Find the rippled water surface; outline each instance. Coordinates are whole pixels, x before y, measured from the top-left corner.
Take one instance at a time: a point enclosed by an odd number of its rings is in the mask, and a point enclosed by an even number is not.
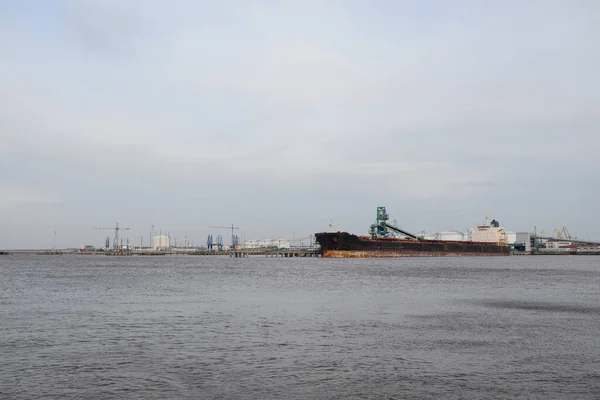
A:
[[[0,255],[0,399],[111,399],[299,399],[404,398],[419,399],[496,398],[585,399],[600,398],[600,257],[558,256],[357,260],[200,257],[195,256],[135,257]]]

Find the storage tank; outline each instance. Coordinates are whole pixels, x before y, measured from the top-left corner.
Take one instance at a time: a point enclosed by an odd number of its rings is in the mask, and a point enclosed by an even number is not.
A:
[[[505,232],[506,238],[508,243],[510,244],[514,244],[517,240],[517,234],[514,232]]]
[[[290,241],[287,239],[277,239],[273,241],[274,243],[274,245],[276,245],[278,249],[288,249],[292,246],[290,246]]]
[[[244,242],[244,246],[242,247],[249,249],[254,249],[259,247],[259,241],[257,240],[247,240],[245,241]]]
[[[451,231],[446,231],[444,232],[438,233],[438,240],[451,241],[462,241],[464,240],[463,235],[461,232]]]
[[[169,241],[169,237],[167,236],[156,236],[152,238],[152,247],[154,250],[161,249],[165,249],[170,247]]]
[[[273,246],[273,241],[270,239],[263,239],[258,242],[259,246],[259,247],[263,248],[265,247],[269,247]]]
[[[435,236],[427,233],[423,231],[416,235],[416,236],[421,239],[426,240],[434,240],[435,238]]]

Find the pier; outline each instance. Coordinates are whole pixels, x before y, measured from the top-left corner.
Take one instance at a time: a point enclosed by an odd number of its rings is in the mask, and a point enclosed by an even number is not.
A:
[[[532,253],[527,251],[518,251],[514,250],[516,251],[511,251],[510,255],[513,256],[525,256],[532,255]]]
[[[284,250],[239,250],[217,251],[200,251],[185,253],[175,253],[178,254],[197,255],[214,256],[228,256],[234,258],[247,258],[250,256],[257,256],[287,258],[314,257],[320,257],[321,253],[320,249],[286,249]]]

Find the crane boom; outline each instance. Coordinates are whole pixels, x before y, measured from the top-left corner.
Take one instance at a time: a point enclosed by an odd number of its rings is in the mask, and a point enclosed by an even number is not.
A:
[[[417,236],[402,229],[392,225],[385,223],[385,225],[388,228],[393,230],[412,239],[419,240],[421,240]]]

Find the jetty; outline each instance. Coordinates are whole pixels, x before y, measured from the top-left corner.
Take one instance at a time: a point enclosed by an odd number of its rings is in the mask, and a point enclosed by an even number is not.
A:
[[[195,255],[208,256],[228,256],[234,258],[247,258],[251,256],[257,256],[287,258],[314,257],[321,257],[321,249],[291,249],[269,250],[262,250],[248,249],[246,250],[235,250],[213,251],[199,251],[184,253],[191,256]]]

